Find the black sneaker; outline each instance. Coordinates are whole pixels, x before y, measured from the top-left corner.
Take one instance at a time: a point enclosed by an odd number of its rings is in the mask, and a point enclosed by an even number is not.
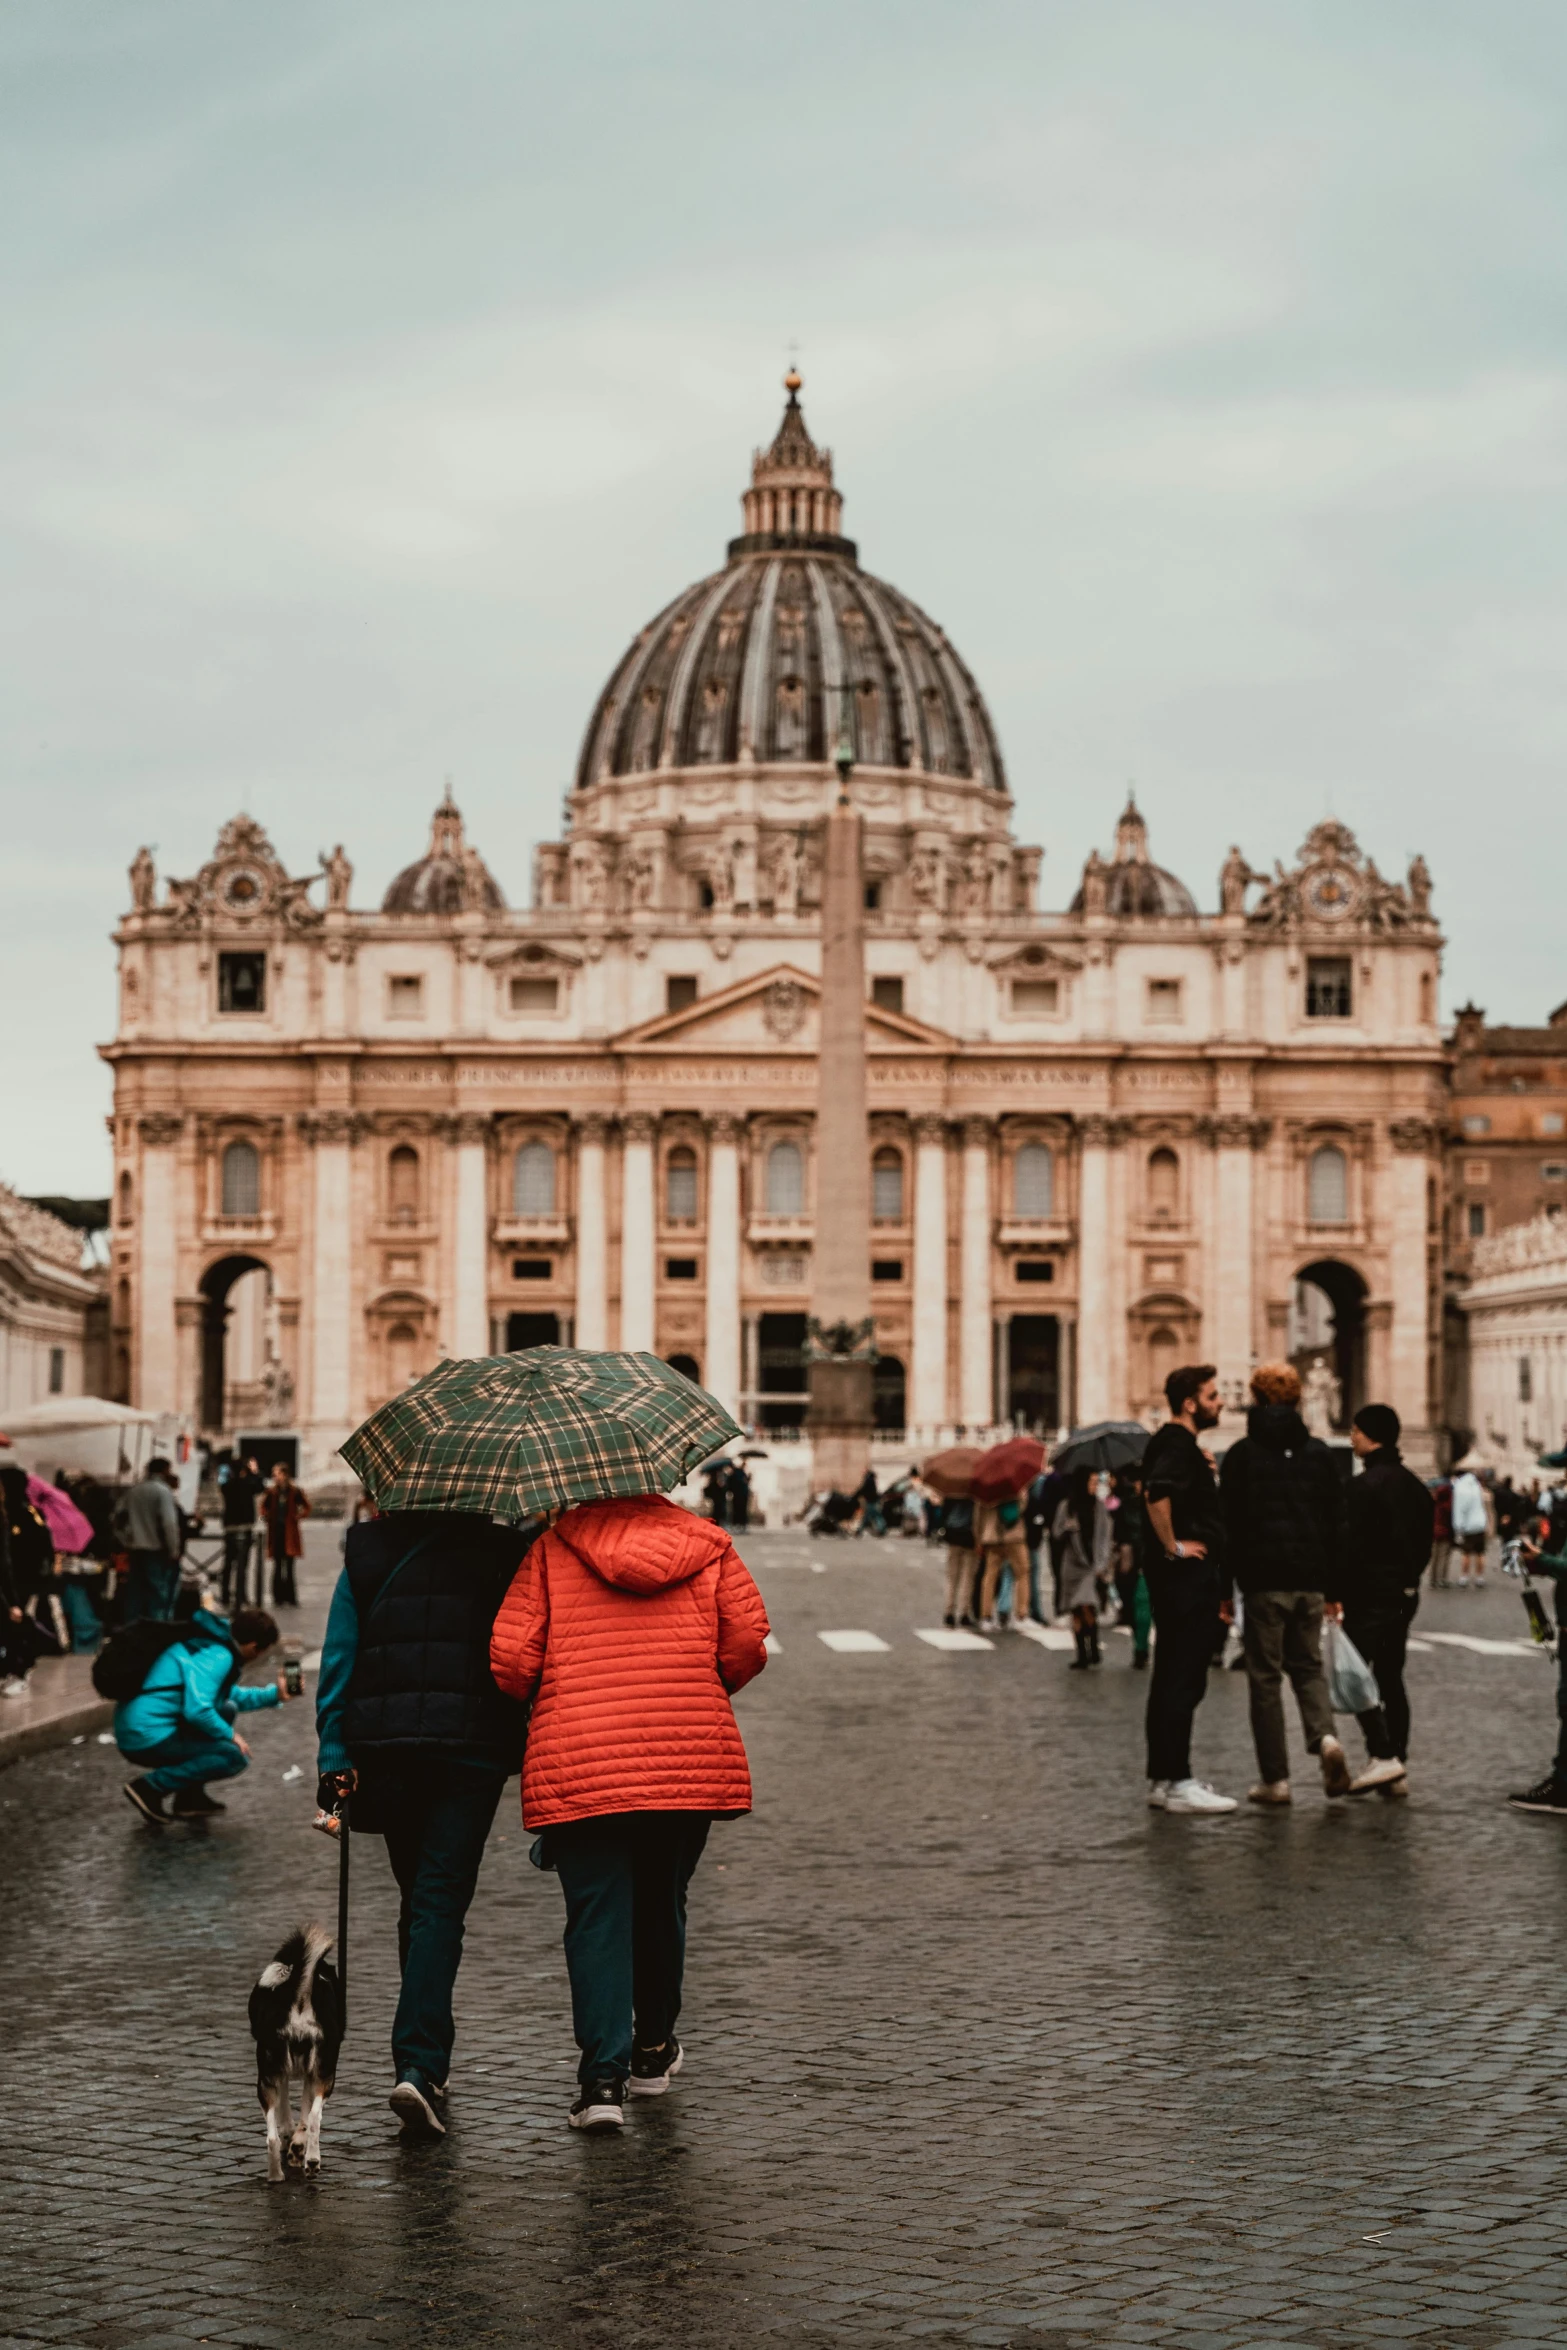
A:
[[[221,1802],[212,1798],[205,1789],[198,1788],[190,1791],[176,1792],[170,1801],[170,1816],[175,1819],[208,1817],[224,1813],[227,1807]]]
[[[624,2127],[623,2083],[618,2079],[609,2079],[589,2084],[582,2089],[568,2116],[569,2127],[587,2130]]]
[[[1538,1812],[1567,1815],[1567,1787],[1553,1776],[1547,1776],[1531,1788],[1509,1794],[1507,1800],[1512,1807]]]
[[[401,2075],[389,2098],[389,2103],[410,2136],[437,2137],[446,2134],[445,2125],[438,2115],[432,2102],[435,2092],[421,2072],[411,2068]]]
[[[123,1792],[132,1805],[151,1823],[160,1825],[168,1823],[168,1814],[164,1811],[162,1795],[151,1787],[147,1778],[143,1775],[124,1785]]]
[[[655,2096],[665,2093],[671,2080],[683,2065],[683,2049],[677,2038],[672,2035],[662,2046],[652,2049],[634,2047],[628,2089],[632,2096]]]

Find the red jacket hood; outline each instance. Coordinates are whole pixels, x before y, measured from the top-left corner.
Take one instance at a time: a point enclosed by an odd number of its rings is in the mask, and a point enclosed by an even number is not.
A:
[[[724,1530],[657,1495],[588,1503],[565,1513],[552,1531],[606,1584],[631,1592],[651,1594],[688,1580],[728,1551],[730,1541]]]

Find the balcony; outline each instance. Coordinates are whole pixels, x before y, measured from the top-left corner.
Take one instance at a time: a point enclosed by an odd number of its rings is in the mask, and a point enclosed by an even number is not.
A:
[[[564,1216],[521,1216],[509,1215],[497,1218],[493,1227],[493,1237],[498,1244],[505,1246],[563,1247],[569,1245],[571,1237],[571,1219]]]

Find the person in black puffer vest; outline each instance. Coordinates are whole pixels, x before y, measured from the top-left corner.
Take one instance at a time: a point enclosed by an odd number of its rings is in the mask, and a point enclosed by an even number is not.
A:
[[[489,1673],[493,1621],[538,1527],[511,1528],[471,1515],[395,1512],[350,1526],[324,1638],[317,1701],[321,1806],[326,1811],[347,1795],[351,1828],[384,1835],[400,1893],[399,1938],[401,1989],[391,2037],[396,2080],[390,2102],[407,2128],[440,2135],[454,2031],[451,1998],[462,1951],[464,1923],[502,1787],[521,1768],[528,1708],[500,1695]]]
[[[1351,1782],[1345,1749],[1337,1738],[1321,1658],[1324,1594],[1338,1586],[1345,1543],[1344,1489],[1328,1447],[1309,1433],[1298,1411],[1302,1382],[1293,1364],[1262,1363],[1253,1374],[1246,1435],[1224,1454],[1220,1477],[1228,1569],[1244,1601],[1243,1644],[1260,1781],[1248,1793],[1257,1804],[1286,1804],[1291,1800],[1282,1690],[1286,1672],[1295,1691],[1309,1752],[1319,1758],[1326,1792],[1334,1796],[1348,1794]]]

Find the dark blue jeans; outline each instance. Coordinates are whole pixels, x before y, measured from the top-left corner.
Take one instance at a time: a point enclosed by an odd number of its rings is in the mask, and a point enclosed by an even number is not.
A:
[[[628,2077],[634,2040],[644,2048],[662,2047],[672,2031],[680,2011],[685,1944],[687,1889],[707,1839],[710,1822],[707,1813],[647,1812],[604,1816],[550,1828],[544,1838],[546,1863],[558,1869],[567,1906],[564,1942],[572,1993],[574,2034],[580,2050],[579,2079],[583,2085]]]
[[[134,1550],[129,1553],[130,1565],[126,1581],[123,1620],[126,1624],[146,1618],[172,1620],[180,1580],[180,1566],[161,1552]]]
[[[247,1760],[233,1740],[221,1739],[195,1729],[185,1729],[150,1749],[122,1750],[127,1761],[133,1762],[159,1795],[204,1787],[212,1779],[220,1780],[239,1775],[248,1767]]]
[[[1206,1692],[1209,1665],[1219,1624],[1220,1587],[1217,1572],[1205,1561],[1150,1565],[1145,1569],[1155,1634],[1152,1671],[1146,1712],[1147,1774],[1150,1781],[1177,1781],[1191,1776],[1190,1748],[1194,1713]]]
[[[498,1765],[425,1752],[414,1771],[403,1766],[390,1784],[376,1784],[376,1811],[402,1898],[398,1924],[401,1988],[392,2031],[392,2053],[398,2076],[413,2067],[438,2086],[447,2079],[455,2030],[451,2001],[462,1953],[466,1913],[474,1894],[483,1851],[508,1774]]]

